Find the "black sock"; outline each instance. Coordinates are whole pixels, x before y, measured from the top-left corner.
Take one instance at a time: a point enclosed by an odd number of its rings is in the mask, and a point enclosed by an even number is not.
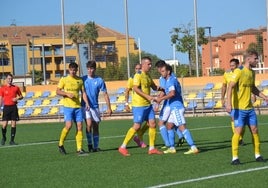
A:
[[[6,135],[7,129],[6,128],[2,128],[2,135],[4,140],[6,140]]]
[[[16,127],[11,127],[11,141],[14,141],[15,136],[16,132]]]

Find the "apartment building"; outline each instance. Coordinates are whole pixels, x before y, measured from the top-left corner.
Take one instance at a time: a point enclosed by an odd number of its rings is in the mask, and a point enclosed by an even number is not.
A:
[[[265,28],[258,29],[250,29],[243,31],[239,31],[236,33],[228,33],[215,37],[211,37],[211,42],[207,43],[208,44],[202,46],[202,76],[209,76],[211,71],[211,70],[220,69],[229,70],[229,62],[231,58],[236,58],[243,62],[243,54],[248,48],[251,43],[257,43],[256,39],[256,35],[262,36],[263,40],[262,39],[263,47],[263,54],[260,54],[258,66],[257,73],[261,74],[266,72],[267,74],[268,72],[265,68],[268,68],[267,49],[267,33]]]
[[[30,77],[32,70],[46,72],[45,77],[47,80],[58,81],[64,74],[64,73],[68,67],[68,63],[77,61],[79,55],[80,62],[76,62],[81,66],[80,72],[86,74],[86,63],[88,59],[86,54],[88,45],[86,44],[78,44],[79,51],[78,55],[77,46],[73,44],[73,42],[67,38],[68,31],[71,25],[65,25],[65,64],[63,60],[63,49],[62,30],[61,25],[47,26],[20,26],[12,25],[7,27],[0,27],[0,78],[3,78],[4,75],[9,72],[13,74],[17,77]],[[99,36],[95,48],[95,58],[97,62],[101,67],[105,67],[107,62],[120,63],[120,59],[126,56],[126,39],[125,35],[111,29],[98,25],[97,26]],[[134,38],[129,37],[129,53],[139,53]],[[85,26],[81,25],[81,30]]]

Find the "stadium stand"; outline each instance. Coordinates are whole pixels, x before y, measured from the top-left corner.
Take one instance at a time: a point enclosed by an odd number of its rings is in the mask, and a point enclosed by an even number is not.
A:
[[[117,102],[120,103],[125,102],[125,96],[124,95],[120,95],[117,99]]]
[[[106,112],[108,108],[106,104],[104,106],[103,104],[100,108],[100,113],[105,113]]]
[[[58,113],[60,114],[58,115],[64,115],[64,110],[63,106],[60,106],[59,109]]]
[[[34,104],[34,100],[27,100],[25,106],[28,107],[33,105]]]
[[[197,105],[196,101],[192,100],[188,103],[187,108],[187,109],[192,110],[196,108],[197,108]]]
[[[46,107],[48,106],[44,107],[41,109],[40,115],[47,115],[50,111],[50,107]]]
[[[115,103],[117,100],[117,96],[113,96],[115,95],[111,96],[110,97],[110,101],[111,103]]]
[[[195,99],[197,95],[196,92],[193,92],[189,93],[186,97],[187,100],[194,99]]]
[[[124,93],[125,92],[125,88],[120,87],[117,91],[116,94],[120,95]]]
[[[111,108],[113,112],[116,110],[117,106],[116,104],[111,104]]]
[[[116,112],[123,112],[125,108],[124,104],[119,104],[115,107],[117,108],[113,111]]]
[[[214,92],[210,91],[212,92],[207,92],[205,98],[208,99],[212,99],[214,96]]]
[[[41,91],[37,91],[35,92],[34,93],[33,98],[40,98],[42,94],[42,92]]]
[[[214,108],[217,108],[218,109],[223,107],[221,99],[220,101],[219,99],[216,103]]]
[[[50,101],[51,103],[50,99],[44,99],[42,103],[42,105],[47,106],[45,105],[50,105]]]
[[[58,105],[59,103],[59,98],[53,98],[50,103],[52,106]]]
[[[18,108],[25,106],[26,102],[25,100],[19,100],[17,104]]]
[[[41,108],[34,108],[32,115],[35,116],[41,115],[40,114],[42,110]]]
[[[33,111],[33,108],[28,108],[25,110],[25,114],[24,112],[23,117],[27,117],[32,115]]]
[[[57,115],[59,111],[59,108],[57,107],[52,107],[49,112],[48,114],[51,115]]]
[[[19,116],[23,116],[25,112],[25,109],[23,108],[19,108],[21,109],[18,109]]]
[[[260,87],[263,88],[268,87],[268,80],[262,80],[261,84],[260,82]]]
[[[215,84],[213,88],[213,90],[220,90],[222,88],[222,84],[223,83],[219,82]]]
[[[208,101],[204,108],[207,109],[211,109],[215,107],[215,101],[213,100],[209,100],[211,101]]]
[[[52,91],[49,96],[50,98],[55,97],[57,96],[56,91]]]
[[[198,99],[204,99],[206,95],[206,93],[202,91],[198,92],[198,93],[196,97]]]

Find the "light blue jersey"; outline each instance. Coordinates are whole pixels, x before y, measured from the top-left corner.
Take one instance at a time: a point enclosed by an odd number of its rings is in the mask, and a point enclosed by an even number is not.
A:
[[[85,91],[87,95],[89,101],[90,107],[91,108],[97,108],[99,107],[98,100],[99,95],[100,91],[104,92],[108,92],[107,91],[106,85],[104,81],[101,77],[97,76],[96,76],[93,78],[86,75],[82,77],[83,81],[84,81],[84,85]],[[85,104],[82,100],[82,106],[85,106]]]
[[[169,80],[166,80],[165,92],[167,95],[170,91],[175,90],[175,96],[169,99],[168,100],[167,102],[171,109],[176,108],[184,108],[183,99],[181,93],[181,86],[176,77],[175,76],[171,76],[167,79]]]

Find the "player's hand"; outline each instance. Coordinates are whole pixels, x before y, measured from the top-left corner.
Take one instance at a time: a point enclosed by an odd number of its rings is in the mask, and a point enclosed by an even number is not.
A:
[[[70,93],[65,94],[67,95],[67,97],[72,99],[73,97],[74,99],[74,94]]]
[[[108,109],[106,113],[110,116],[112,115],[112,110],[110,109]]]
[[[126,112],[130,112],[130,108],[129,105],[125,105],[125,110]]]
[[[232,108],[231,105],[226,104],[225,108],[228,113],[231,113]]]

